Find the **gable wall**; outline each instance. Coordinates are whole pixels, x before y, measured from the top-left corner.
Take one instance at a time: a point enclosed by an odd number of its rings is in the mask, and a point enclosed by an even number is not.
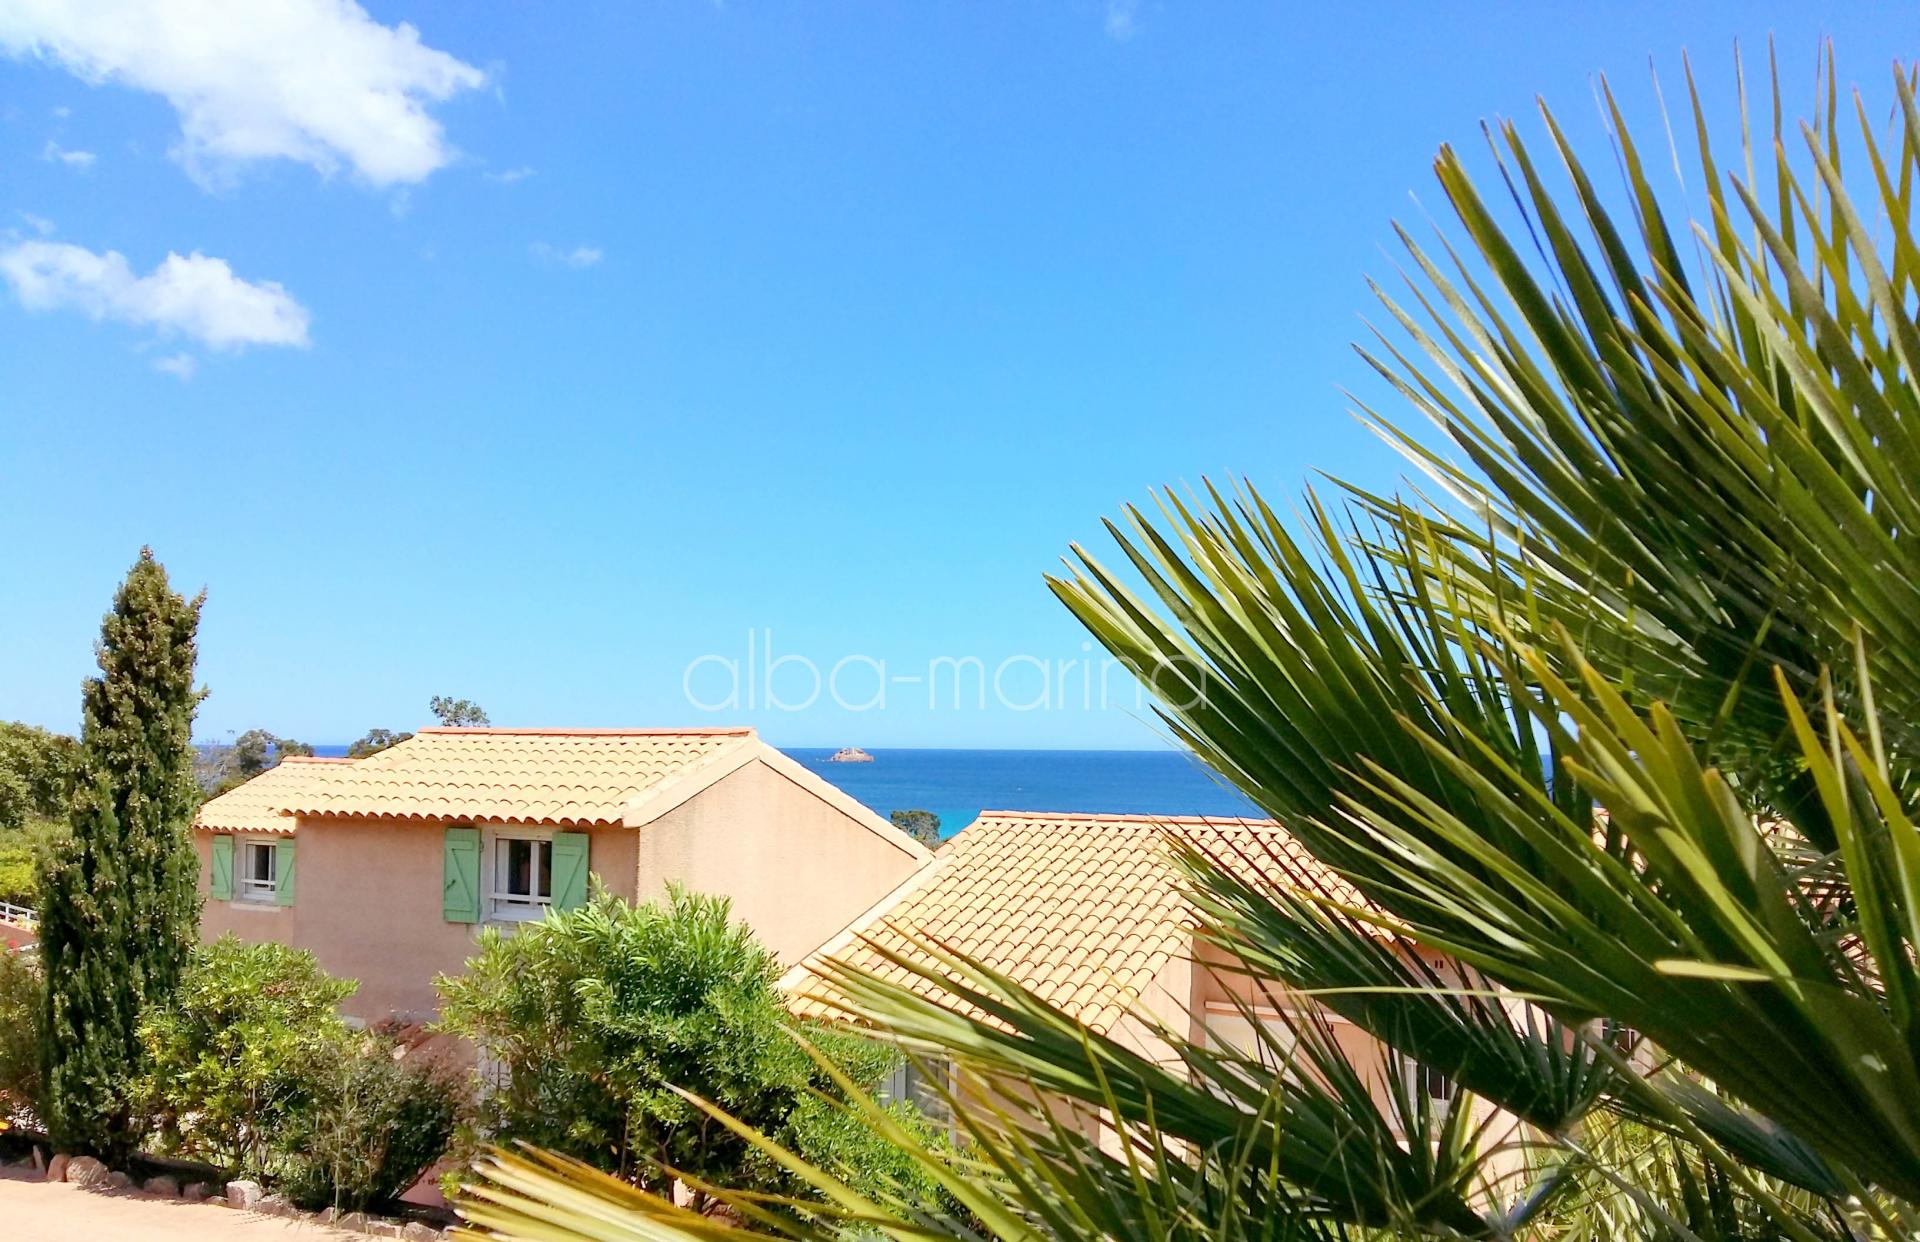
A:
[[[908,877],[921,861],[904,836],[887,827],[879,832],[757,758],[711,785],[696,796],[638,830],[639,893],[643,900],[663,895],[669,882],[679,882],[691,890],[730,896],[735,916],[747,922],[785,965],[801,959]]]

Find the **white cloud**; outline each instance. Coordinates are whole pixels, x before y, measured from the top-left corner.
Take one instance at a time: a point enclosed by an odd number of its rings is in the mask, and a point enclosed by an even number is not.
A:
[[[53,222],[46,218],[24,210],[16,210],[18,217],[38,234],[43,237],[49,235],[55,231],[55,226]]]
[[[486,179],[500,184],[513,184],[536,175],[536,170],[529,166],[520,166],[496,172],[488,172],[484,174]]]
[[[116,83],[163,95],[179,114],[182,133],[173,153],[198,180],[214,182],[249,160],[284,158],[304,162],[329,175],[345,164],[374,186],[420,182],[455,156],[427,106],[486,83],[484,72],[424,43],[411,25],[382,26],[349,0],[7,0],[0,4],[0,49],[15,57],[37,57],[60,65],[90,83]]]
[[[64,148],[50,138],[43,148],[42,159],[51,162],[61,162],[73,167],[82,169],[89,168],[96,160],[96,154],[90,151]]]
[[[173,252],[147,275],[136,276],[124,256],[114,250],[99,254],[72,244],[29,239],[0,251],[0,272],[24,307],[37,311],[76,309],[96,320],[110,319],[196,339],[215,349],[238,348],[250,344],[307,347],[310,314],[278,282],[250,282],[237,278],[226,261],[196,253],[185,257]]]
[[[184,351],[157,359],[153,363],[154,369],[163,373],[174,375],[183,382],[191,380],[197,369],[197,361],[192,355]]]
[[[540,260],[578,270],[593,266],[601,262],[604,257],[603,251],[596,247],[578,246],[570,250],[563,250],[539,240],[530,247],[531,253]]]
[[[1138,0],[1107,0],[1104,17],[1104,30],[1108,37],[1116,41],[1124,42],[1132,39],[1138,30]]]

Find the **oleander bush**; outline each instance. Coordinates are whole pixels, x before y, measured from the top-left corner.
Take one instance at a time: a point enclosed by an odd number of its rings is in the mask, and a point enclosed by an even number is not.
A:
[[[444,1155],[467,1106],[468,1082],[436,1055],[413,1048],[385,1034],[362,1032],[333,1042],[317,1066],[306,1107],[294,1111],[276,1138],[287,1169],[282,1183],[291,1197],[302,1206],[362,1210],[396,1199]]]
[[[523,925],[510,936],[488,929],[464,975],[439,979],[444,1027],[481,1047],[488,1084],[473,1134],[495,1141],[536,1143],[643,1186],[666,1191],[676,1173],[783,1194],[812,1194],[760,1146],[714,1121],[682,1092],[722,1102],[730,1111],[861,1184],[876,1184],[880,1169],[905,1175],[909,1194],[933,1192],[870,1126],[819,1106],[842,1093],[826,1066],[862,1089],[872,1089],[899,1063],[896,1051],[860,1036],[793,1019],[777,986],[777,961],[719,898],[673,890],[664,903],[631,905],[600,890],[584,906]],[[930,1138],[923,1122],[903,1106],[892,1112],[898,1122]],[[803,1031],[819,1060],[792,1036]]]
[[[282,1137],[295,1117],[314,1105],[340,1045],[350,1034],[336,1008],[358,985],[326,975],[310,953],[274,943],[247,944],[230,935],[195,951],[174,1000],[147,1013],[139,1028],[146,1057],[140,1103],[155,1135],[170,1152],[236,1171],[271,1176],[282,1170]]]
[[[229,935],[196,951],[174,1002],[150,1012],[139,1028],[145,1053],[141,1120],[166,1152],[273,1182],[303,1205],[363,1209],[395,1199],[441,1158],[465,1110],[469,1083],[439,1060],[385,1033],[351,1029],[336,1008],[358,985],[323,972],[310,953],[275,943],[247,944]]]
[[[42,980],[32,955],[0,947],[0,1124],[32,1124],[37,1116],[40,1073],[38,1043],[44,992]]]

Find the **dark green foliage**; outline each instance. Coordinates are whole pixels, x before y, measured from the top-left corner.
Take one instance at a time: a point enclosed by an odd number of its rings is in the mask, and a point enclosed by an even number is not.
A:
[[[66,832],[64,816],[60,821],[31,815],[22,828],[11,830],[0,830],[0,901],[33,908],[38,906],[38,879],[41,868],[40,855],[52,847],[56,839]]]
[[[361,758],[377,753],[409,739],[414,735],[410,732],[397,732],[381,728],[373,728],[350,745],[347,754],[349,758]]]
[[[429,1055],[409,1051],[387,1036],[365,1033],[334,1041],[311,1084],[311,1100],[306,1108],[292,1116],[279,1141],[289,1165],[283,1183],[294,1201],[311,1208],[331,1206],[358,1211],[393,1200],[414,1183],[446,1150],[465,1107],[466,1080]]]
[[[146,1070],[138,1101],[172,1151],[237,1172],[271,1173],[277,1136],[295,1115],[310,1106],[338,1048],[349,1034],[335,1009],[358,985],[326,976],[310,953],[275,943],[247,944],[230,935],[199,949],[172,1002],[152,1008],[138,1028]]]
[[[434,695],[430,700],[430,709],[443,727],[465,727],[484,726],[490,723],[487,713],[477,704],[469,700],[452,698],[448,696]]]
[[[229,936],[198,950],[172,1004],[151,1010],[139,1029],[147,1060],[138,1103],[168,1151],[279,1185],[304,1205],[362,1209],[394,1199],[444,1153],[463,1109],[467,1084],[432,1058],[412,1052],[389,1035],[351,1030],[335,1009],[357,985],[325,974],[309,953],[274,943],[247,944]]]
[[[0,1125],[38,1113],[40,1071],[38,1038],[45,998],[39,972],[31,955],[0,947]]]
[[[191,724],[201,693],[194,688],[195,637],[204,595],[189,602],[170,589],[162,566],[144,548],[104,620],[97,653],[101,674],[83,686],[83,728],[69,832],[46,855],[41,883],[41,952],[48,985],[42,1045],[45,1118],[59,1149],[123,1159],[139,1141],[132,1105],[132,1089],[140,1055],[135,1031],[144,1008],[172,996],[198,934],[197,862],[188,827],[201,796],[194,780]]]
[[[0,832],[23,828],[31,819],[65,817],[70,800],[79,747],[73,738],[20,722],[0,723]]]
[[[276,737],[266,730],[253,729],[238,735],[229,752],[230,779],[248,780],[273,766],[278,761],[275,753]]]
[[[315,751],[310,744],[279,736],[263,729],[253,729],[239,735],[230,746],[216,748],[208,757],[212,770],[211,788],[214,793],[224,792],[245,783],[290,756],[311,756]]]
[[[795,1028],[778,990],[776,961],[743,924],[730,922],[726,900],[675,891],[664,904],[631,906],[601,891],[585,906],[523,927],[509,937],[488,929],[465,976],[441,978],[444,1028],[477,1042],[500,1065],[497,1087],[483,1104],[482,1127],[497,1141],[522,1140],[565,1153],[646,1185],[665,1187],[661,1165],[735,1185],[798,1191],[770,1160],[672,1090],[677,1086],[719,1104],[749,1123],[847,1167],[850,1177],[888,1164],[881,1140],[867,1127],[838,1127],[807,1103],[812,1091],[834,1088],[790,1032]],[[858,1037],[811,1024],[804,1030],[812,1044],[856,1082],[871,1087],[893,1067],[896,1054]]]
[[[892,812],[890,818],[895,827],[930,848],[937,847],[940,842],[941,821],[938,815],[929,811],[917,810],[896,810]]]
[[[879,1137],[868,1119],[843,1101],[808,1096],[799,1099],[785,1121],[784,1134],[789,1149],[815,1167],[830,1171],[847,1185],[869,1192],[884,1189],[924,1206],[945,1202],[935,1179],[910,1150]],[[946,1144],[914,1105],[897,1101],[883,1106],[893,1122],[911,1131],[918,1141],[949,1155]],[[899,1055],[885,1045],[865,1040],[866,1047],[880,1054],[883,1064],[891,1064]],[[865,1080],[869,1086],[884,1076],[884,1071]]]

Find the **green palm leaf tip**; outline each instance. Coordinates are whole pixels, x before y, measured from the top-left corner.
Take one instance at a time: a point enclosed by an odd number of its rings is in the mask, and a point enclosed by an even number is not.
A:
[[[940,999],[844,966],[831,972],[855,1019],[1010,1089],[962,1111],[963,1155],[928,1155],[987,1212],[945,1221],[879,1202],[801,1217],[722,1191],[743,1229],[789,1237],[1144,1238],[1878,1239],[1920,1234],[1920,978],[1920,853],[1913,780],[1920,744],[1920,567],[1909,533],[1920,518],[1914,188],[1920,137],[1912,68],[1897,68],[1890,102],[1842,101],[1829,49],[1819,99],[1802,127],[1773,79],[1770,114],[1749,118],[1745,74],[1731,160],[1708,145],[1715,128],[1686,72],[1692,160],[1637,142],[1610,87],[1601,92],[1623,185],[1603,190],[1551,112],[1541,109],[1542,143],[1505,124],[1488,131],[1500,195],[1484,193],[1461,153],[1445,148],[1435,166],[1458,232],[1428,243],[1401,229],[1407,273],[1363,359],[1427,429],[1403,430],[1373,402],[1359,408],[1442,498],[1347,493],[1287,519],[1250,488],[1208,489],[1110,525],[1120,557],[1112,567],[1082,548],[1050,588],[1156,694],[1165,726],[1363,892],[1370,905],[1344,909],[1305,888],[1249,883],[1227,858],[1182,854],[1203,934],[1254,970],[1521,1122],[1504,1140],[1469,1122],[1470,1102],[1441,1127],[1402,1089],[1378,1101],[1308,1019],[1272,1065],[1174,1037],[1167,1065],[1080,1028],[990,968],[929,942],[899,960]],[[556,1237],[707,1237],[731,1229],[531,1157],[501,1158],[477,1184]],[[1105,1146],[1032,1103],[1035,1088],[1118,1121]],[[1697,168],[1691,220],[1651,170]],[[1452,962],[1442,974],[1406,946]]]

